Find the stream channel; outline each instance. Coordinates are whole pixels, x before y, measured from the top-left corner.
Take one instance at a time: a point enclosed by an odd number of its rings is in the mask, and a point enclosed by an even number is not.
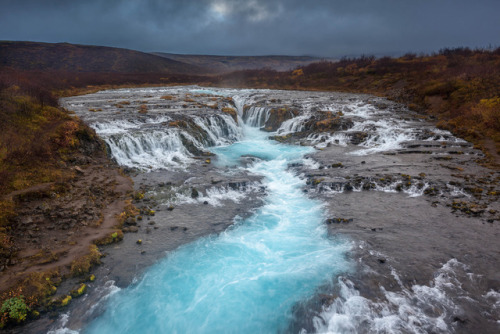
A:
[[[144,201],[136,205],[155,211],[155,215],[125,228],[130,232],[121,244],[109,247],[88,293],[51,325],[50,333],[389,333],[466,332],[478,327],[485,333],[497,331],[500,300],[498,289],[498,223],[486,223],[486,217],[463,217],[450,212],[447,202],[472,198],[464,184],[456,183],[451,168],[442,162],[457,164],[467,173],[489,177],[493,185],[496,175],[472,161],[483,154],[465,141],[435,127],[401,105],[373,96],[335,93],[224,89],[189,86],[114,90],[63,99],[62,104],[89,124],[106,142],[114,159],[134,178],[136,190],[145,193]],[[485,204],[492,213],[499,203],[493,200]]]

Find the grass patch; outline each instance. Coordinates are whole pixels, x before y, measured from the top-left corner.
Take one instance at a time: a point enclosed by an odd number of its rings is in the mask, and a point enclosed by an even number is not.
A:
[[[73,261],[72,261],[71,265],[70,274],[72,277],[81,276],[88,273],[93,266],[100,263],[100,259],[102,255],[96,245],[90,245],[89,248],[89,254],[81,257]]]

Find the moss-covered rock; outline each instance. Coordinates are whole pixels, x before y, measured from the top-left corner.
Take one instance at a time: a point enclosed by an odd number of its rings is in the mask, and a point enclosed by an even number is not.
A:
[[[99,251],[96,245],[90,245],[89,248],[89,254],[83,256],[73,261],[72,261],[70,270],[71,276],[80,276],[85,274],[89,272],[90,268],[94,265],[100,263],[100,259],[102,255]],[[123,232],[122,235],[123,238]]]
[[[123,234],[122,230],[116,230],[108,235],[95,241],[95,244],[100,246],[105,245],[106,245],[117,242],[122,240],[124,235]]]
[[[81,283],[78,287],[72,290],[71,291],[70,293],[72,298],[77,298],[81,296],[85,293],[87,289],[87,285],[85,283]]]

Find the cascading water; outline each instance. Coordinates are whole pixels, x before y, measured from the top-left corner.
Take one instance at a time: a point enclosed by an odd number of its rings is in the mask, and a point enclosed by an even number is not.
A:
[[[153,106],[146,115],[136,113],[138,105],[122,111],[108,105],[100,114],[87,112],[101,106],[94,102],[73,105],[107,142],[116,160],[122,165],[147,170],[161,170],[151,176],[154,191],[167,188],[163,194],[176,208],[172,213],[187,212],[188,205],[205,208],[216,207],[226,210],[230,203],[245,202],[248,195],[232,183],[242,175],[255,177],[258,181],[250,187],[257,197],[266,194],[262,206],[249,218],[236,220],[232,226],[220,234],[205,237],[176,249],[149,269],[138,282],[107,297],[97,306],[108,305],[100,315],[80,330],[85,333],[274,333],[298,329],[302,333],[407,332],[411,331],[450,332],[449,320],[456,308],[451,297],[435,298],[444,295],[447,289],[461,286],[453,280],[431,282],[431,286],[399,284],[397,273],[393,270],[397,283],[380,287],[382,300],[371,300],[355,288],[356,280],[347,274],[352,268],[345,255],[364,245],[327,235],[335,229],[324,223],[330,202],[325,198],[343,193],[364,195],[369,192],[406,193],[405,198],[423,196],[428,188],[437,194],[431,181],[409,182],[398,169],[397,176],[373,175],[362,168],[365,163],[359,155],[373,154],[375,158],[367,163],[378,164],[385,170],[391,168],[393,155],[406,146],[436,145],[435,141],[446,140],[451,144],[460,142],[449,133],[429,127],[418,127],[419,120],[399,116],[395,107],[374,106],[365,98],[324,93],[253,90],[207,89],[175,87],[147,90],[111,91],[117,101],[126,98]],[[185,178],[168,188],[163,178],[175,165],[186,167]],[[354,217],[356,223],[337,227],[353,226],[371,234],[381,231],[370,218],[360,222]],[[291,119],[276,121],[274,111],[286,106],[297,111]],[[290,139],[326,150],[316,150],[313,157],[304,157],[315,150],[309,146],[284,145],[276,141]],[[334,288],[330,305],[318,305],[317,294],[331,293]],[[331,125],[344,117],[350,120],[345,127],[318,127],[317,123]],[[155,224],[169,233],[181,226],[162,225],[161,210]],[[206,221],[195,220],[194,224],[220,224],[214,214]],[[366,175],[352,178],[350,168],[357,168]],[[445,265],[443,271],[452,276],[456,266]],[[289,169],[307,173],[308,183]],[[464,197],[463,192],[450,183],[450,191]],[[208,150],[216,154],[207,164],[205,154]],[[262,127],[278,129],[275,133],[261,132]],[[376,255],[381,267],[389,267],[387,262]],[[439,306],[429,311],[425,306],[433,302]],[[486,296],[491,299],[500,295],[493,290]],[[385,291],[399,285],[399,292]],[[311,199],[321,195],[325,202]],[[379,152],[392,151],[381,158]],[[198,188],[198,196],[193,196],[193,188]],[[163,218],[176,217],[169,212]],[[169,94],[165,100],[159,96]],[[139,174],[144,181],[146,174]]]
[[[243,139],[230,146],[217,147],[212,150],[219,156],[219,165],[235,166],[242,155],[251,155],[261,160],[247,168],[252,172],[264,176],[269,193],[264,204],[252,217],[240,222],[219,236],[211,236],[181,247],[151,268],[138,283],[112,296],[109,300],[107,310],[84,330],[85,333],[228,333],[269,333],[285,331],[293,317],[292,313],[294,305],[311,297],[319,286],[331,283],[335,276],[349,269],[348,261],[343,257],[350,247],[349,241],[330,239],[322,222],[325,218],[321,202],[309,199],[302,191],[304,181],[287,170],[288,164],[302,160],[303,155],[312,151],[310,147],[292,146],[275,143],[267,139],[268,135],[255,128],[243,126]]]
[[[133,132],[117,135],[107,136],[106,141],[113,153],[113,156],[120,165],[132,167],[163,166],[173,165],[183,162],[189,162],[190,153],[185,147],[182,141],[182,134],[177,131],[161,132],[163,131],[153,131],[148,133],[140,132]]]
[[[202,151],[207,147],[229,144],[241,138],[241,129],[229,115],[190,116],[192,123],[200,129],[190,129],[188,124],[187,128],[167,127],[167,123],[173,120],[169,117],[149,118],[141,122],[137,121],[133,122],[121,119],[110,122],[92,124],[97,133],[104,139],[109,146],[113,156],[121,166],[133,167],[145,170],[165,168],[182,165],[192,162],[193,150]]]
[[[246,124],[252,127],[261,127],[265,125],[268,120],[270,116],[270,112],[269,108],[263,107],[250,107],[247,112],[243,112],[244,118]]]

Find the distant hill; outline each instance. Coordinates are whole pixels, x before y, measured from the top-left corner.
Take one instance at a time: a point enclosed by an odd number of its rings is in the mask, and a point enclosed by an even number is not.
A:
[[[234,71],[260,69],[264,68],[279,71],[286,71],[310,64],[325,59],[308,56],[222,56],[200,55],[184,55],[158,52],[152,53],[147,53],[126,49],[100,46],[82,45],[63,43],[47,43],[20,41],[0,41],[0,68],[7,67],[18,70],[29,71],[55,71],[78,72],[107,73],[159,73],[197,75],[228,73]]]
[[[125,49],[99,46],[78,45],[66,43],[13,42],[9,41],[0,41],[0,67],[9,67],[22,70],[60,71],[77,72],[147,73],[192,74],[207,72],[193,65],[147,53]]]
[[[152,54],[164,57],[168,59],[174,60],[208,69],[212,72],[225,73],[242,70],[249,70],[266,68],[278,71],[287,71],[300,66],[305,66],[324,59],[310,56],[223,56],[201,55],[188,55],[154,52]],[[326,59],[331,61],[334,59]]]

